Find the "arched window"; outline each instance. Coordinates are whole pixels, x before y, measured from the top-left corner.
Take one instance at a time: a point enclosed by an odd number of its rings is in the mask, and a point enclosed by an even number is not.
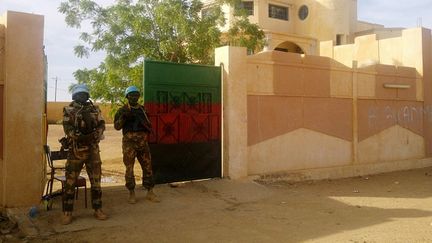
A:
[[[302,48],[295,43],[293,42],[287,41],[278,45],[274,50],[278,51],[289,52],[301,54],[304,54],[304,52]]]

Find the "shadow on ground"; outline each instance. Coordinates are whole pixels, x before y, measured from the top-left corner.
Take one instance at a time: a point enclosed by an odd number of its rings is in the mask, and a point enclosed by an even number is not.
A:
[[[432,215],[432,179],[429,175],[431,168],[340,180],[294,183],[280,182],[268,184],[260,184],[251,180],[233,181],[223,179],[186,183],[174,188],[167,185],[158,185],[155,190],[162,200],[161,204],[144,201],[145,192],[141,188],[137,191],[138,203],[134,205],[127,204],[127,190],[121,185],[103,187],[103,196],[104,210],[111,216],[108,221],[99,221],[93,218],[91,209],[85,209],[82,195],[75,204],[74,221],[71,225],[64,226],[60,224],[61,209],[57,200],[52,211],[42,212],[32,221],[39,235],[32,241],[41,242],[61,242],[65,241],[80,242],[259,242],[383,242],[419,242],[432,241],[431,229]]]

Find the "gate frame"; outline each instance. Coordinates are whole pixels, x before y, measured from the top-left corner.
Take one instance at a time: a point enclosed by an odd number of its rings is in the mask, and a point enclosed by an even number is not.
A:
[[[219,102],[219,123],[218,139],[220,148],[219,150],[220,162],[219,160],[220,171],[218,172],[219,176],[216,177],[204,178],[201,179],[219,178],[223,178],[225,176],[224,169],[224,158],[223,154],[224,140],[223,141],[224,135],[223,110],[223,76],[224,78],[223,71],[223,67],[218,65],[210,66],[212,65],[193,64],[175,63],[163,61],[150,60],[148,59],[143,61],[143,85],[144,91],[142,96],[144,101],[144,105],[148,104],[146,100],[148,97],[146,85],[146,79],[148,80],[149,78],[146,71],[147,68],[146,63],[155,63],[173,65],[180,65],[196,67],[202,67],[215,68],[219,67],[219,83],[217,88],[220,91],[215,93],[220,97],[218,98]],[[191,87],[194,88],[199,87],[199,85],[193,86],[184,85],[185,88]],[[216,103],[211,102],[212,105]],[[196,180],[201,180],[200,178]],[[207,142],[211,142],[210,140]]]

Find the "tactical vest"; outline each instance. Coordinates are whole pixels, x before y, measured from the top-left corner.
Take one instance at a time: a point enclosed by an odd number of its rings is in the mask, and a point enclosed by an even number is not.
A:
[[[65,107],[65,110],[68,115],[72,125],[73,125],[77,134],[79,133],[84,134],[89,134],[95,131],[98,125],[102,118],[100,113],[98,109],[91,103],[87,103],[83,105],[74,102],[69,106]]]
[[[123,135],[127,133],[128,132],[138,132],[140,131],[151,132],[151,123],[146,115],[144,107],[140,105],[138,108],[134,108],[126,106],[123,107],[123,110],[130,110],[132,118],[126,120],[123,126],[122,131]]]
[[[64,119],[64,123],[69,124],[69,130],[73,127],[74,131],[67,131],[72,132],[78,136],[81,134],[86,135],[90,134],[96,130],[101,121],[103,121],[100,110],[90,102],[83,105],[73,101],[70,105],[64,108],[65,115]],[[79,141],[75,139],[70,138],[67,140],[71,141],[69,145],[69,151],[73,152],[74,156],[79,159],[87,159],[89,155],[89,149],[93,147],[97,147],[98,143],[98,139],[90,135],[89,139]]]

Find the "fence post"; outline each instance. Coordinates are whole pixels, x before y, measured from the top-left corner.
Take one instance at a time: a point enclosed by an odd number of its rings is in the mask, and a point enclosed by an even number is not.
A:
[[[215,65],[220,65],[223,67],[222,72],[223,81],[222,82],[222,103],[223,109],[222,113],[223,123],[222,140],[223,176],[235,179],[246,177],[248,173],[247,148],[247,70],[246,59],[247,55],[246,48],[240,47],[225,46],[215,49]]]

